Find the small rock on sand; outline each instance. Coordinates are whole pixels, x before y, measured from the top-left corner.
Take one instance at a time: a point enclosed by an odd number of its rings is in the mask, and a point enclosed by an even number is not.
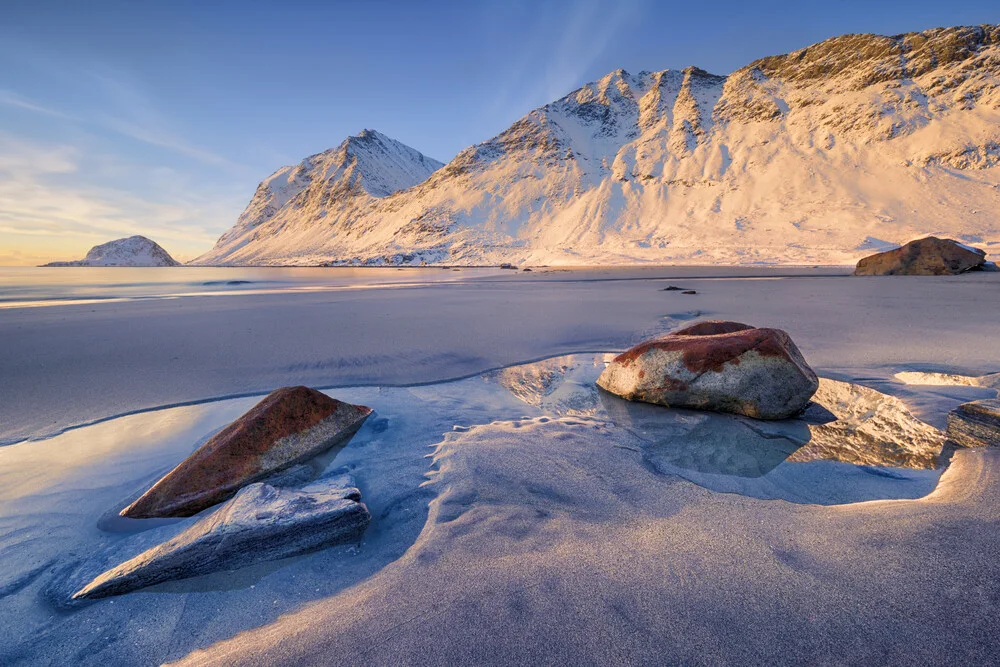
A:
[[[735,413],[760,419],[785,419],[802,411],[818,388],[818,379],[786,332],[778,329],[752,327],[736,322],[704,321],[655,340],[645,342],[616,357],[596,381],[600,387],[625,399],[664,405]]]
[[[682,291],[682,294],[687,295],[694,295],[698,293],[694,290],[685,290],[687,291]]]
[[[193,515],[206,508],[230,498],[242,487],[307,460],[336,446],[346,444],[372,412],[370,408],[341,402],[313,389],[300,386],[282,388],[271,393],[248,412],[222,430],[161,479],[139,498],[121,512],[121,516],[132,518],[181,517]]]

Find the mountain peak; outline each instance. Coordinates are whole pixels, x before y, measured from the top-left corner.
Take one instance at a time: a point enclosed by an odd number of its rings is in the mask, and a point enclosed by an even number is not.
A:
[[[343,140],[337,147],[308,157],[296,166],[283,167],[260,183],[251,201],[239,218],[236,225],[220,237],[215,248],[203,257],[210,257],[222,248],[230,250],[250,242],[243,234],[272,220],[276,214],[290,206],[297,211],[311,211],[311,216],[320,220],[339,208],[355,209],[367,200],[385,198],[422,182],[443,164],[398,141],[372,129],[364,130]]]

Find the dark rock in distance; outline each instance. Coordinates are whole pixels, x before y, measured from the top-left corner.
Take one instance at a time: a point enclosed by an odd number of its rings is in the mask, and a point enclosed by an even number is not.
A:
[[[930,236],[910,242],[899,248],[862,258],[857,264],[854,275],[860,276],[911,275],[955,275],[980,268],[986,263],[984,251],[966,247],[953,240]]]
[[[671,285],[664,288],[660,291],[681,291],[683,288]]]
[[[778,329],[751,327],[742,323],[722,321],[708,321],[698,323],[655,340],[645,342],[616,357],[599,377],[597,384],[607,391],[627,399],[669,406],[730,412],[760,419],[785,419],[802,411],[819,386],[818,379],[786,332]]]
[[[694,290],[688,290],[680,292],[685,295],[694,295],[698,293]]]
[[[103,573],[73,595],[73,600],[101,598],[122,594],[167,581],[197,576],[225,569],[234,569],[255,563],[283,558],[358,539],[370,521],[370,514],[360,499],[360,493],[351,480],[348,486],[334,488],[318,483],[299,490],[275,488],[261,482],[245,486],[233,499],[177,536]]]
[[[206,508],[230,498],[242,487],[309,459],[334,447],[345,445],[373,411],[369,408],[341,402],[311,388],[298,386],[278,389],[267,396],[249,411],[214,436],[121,512],[121,516],[131,518],[179,517],[190,516]]]
[[[961,446],[970,448],[987,447],[1000,447],[1000,399],[987,399],[962,404],[950,412],[947,417],[947,436],[953,442]]]

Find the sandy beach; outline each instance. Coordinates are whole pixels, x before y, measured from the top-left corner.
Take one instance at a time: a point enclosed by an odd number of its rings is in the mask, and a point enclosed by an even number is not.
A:
[[[487,370],[571,352],[620,350],[696,318],[728,319],[783,328],[795,338],[814,367],[847,375],[887,377],[890,369],[907,368],[977,374],[1000,370],[990,338],[1000,318],[996,273],[955,277],[850,279],[848,269],[654,267],[534,271],[419,269],[330,269],[319,279],[315,269],[287,270],[288,281],[276,281],[272,270],[251,270],[250,284],[224,288],[203,283],[248,279],[239,269],[179,270],[185,286],[150,289],[103,303],[93,298],[110,296],[100,285],[75,297],[83,304],[0,309],[0,443],[47,436],[80,424],[140,410],[225,397],[262,394],[278,386],[297,383],[320,387],[420,384],[469,376]],[[697,296],[659,291],[670,283],[697,290]],[[45,303],[34,295],[17,299],[32,304]],[[397,284],[376,287],[384,279]],[[209,296],[175,296],[207,292]]]
[[[215,269],[222,279],[179,268],[164,282],[114,278],[72,295],[45,284],[14,294],[0,311],[0,563],[1,663],[52,664],[55,657],[78,664],[453,664],[458,663],[917,664],[989,662],[1000,647],[989,623],[1000,595],[995,559],[1000,460],[993,451],[961,451],[937,471],[910,471],[829,461],[757,463],[754,471],[722,443],[705,462],[668,456],[624,423],[592,383],[611,353],[701,319],[729,319],[786,329],[820,377],[856,383],[899,398],[917,418],[942,429],[947,411],[964,401],[997,396],[987,387],[906,385],[893,377],[904,370],[979,375],[1000,371],[994,335],[1000,322],[1000,273],[921,278],[852,278],[846,269],[729,269],[650,267],[573,270],[287,270],[269,277]],[[373,517],[362,542],[252,567],[183,580],[92,603],[70,604],[69,595],[96,573],[184,530],[187,518],[137,526],[116,520],[117,511],[265,392],[301,383],[377,411],[343,451],[318,465],[322,476],[351,472]],[[661,291],[670,284],[698,292],[693,295]]]

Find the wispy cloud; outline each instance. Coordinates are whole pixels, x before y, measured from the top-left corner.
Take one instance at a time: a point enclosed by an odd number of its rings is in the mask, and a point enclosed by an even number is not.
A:
[[[0,89],[0,105],[19,109],[52,117],[59,118],[76,120],[75,117],[62,111],[41,105],[11,91]]]
[[[77,65],[63,62],[58,73],[60,81],[69,70],[76,70],[75,85],[86,85],[89,95],[95,95],[102,100],[98,107],[102,111],[71,113],[52,105],[40,102],[11,89],[0,89],[0,106],[70,122],[85,128],[109,131],[124,137],[210,166],[221,167],[237,172],[243,172],[242,166],[228,158],[190,141],[158,109],[151,96],[145,93],[142,85],[123,71],[100,64]],[[43,77],[53,65],[46,60],[39,64]]]
[[[126,137],[210,165],[239,170],[240,166],[231,160],[204,147],[193,144],[174,128],[168,118],[159,110],[149,94],[144,91],[142,85],[125,72],[105,66],[90,66],[83,74],[101,90],[107,101],[106,108],[114,111],[102,114],[95,120],[103,127]]]
[[[154,125],[144,125],[130,121],[111,118],[107,118],[100,122],[102,126],[121,135],[137,141],[173,152],[209,165],[240,169],[238,164],[222,156],[192,144],[179,136]]]
[[[593,69],[607,54],[609,49],[631,23],[641,16],[645,0],[621,0],[611,6],[598,0],[586,0],[572,4],[570,8],[561,5],[548,7],[549,14],[537,22],[535,31],[524,37],[509,69],[510,74],[499,84],[495,107],[509,108],[517,115],[564,96],[596,75]]]

